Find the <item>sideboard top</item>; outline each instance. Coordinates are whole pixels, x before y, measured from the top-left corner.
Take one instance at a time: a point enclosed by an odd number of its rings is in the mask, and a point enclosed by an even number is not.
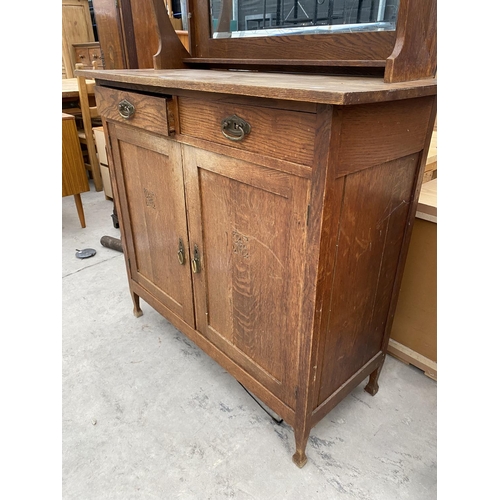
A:
[[[339,105],[349,105],[388,101],[432,95],[437,94],[437,81],[433,78],[401,83],[385,83],[381,78],[371,77],[317,75],[307,74],[266,73],[249,71],[227,71],[184,69],[163,70],[145,69],[120,69],[118,70],[77,70],[75,74],[102,81],[146,86],[161,89],[179,89],[258,97]]]

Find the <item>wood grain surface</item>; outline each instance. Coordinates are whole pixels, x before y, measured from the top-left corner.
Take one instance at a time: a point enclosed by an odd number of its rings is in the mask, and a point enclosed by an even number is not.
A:
[[[185,146],[184,151],[186,185],[191,245],[197,245],[202,255],[202,273],[194,276],[197,328],[213,343],[243,366],[265,386],[272,389],[290,408],[295,406],[296,369],[298,348],[299,310],[297,303],[301,298],[305,251],[305,236],[307,212],[308,181],[288,174]]]
[[[174,89],[182,89],[269,98],[330,104],[347,105],[396,100],[437,94],[437,83],[434,78],[424,79],[418,81],[387,84],[381,78],[329,76],[323,75],[292,75],[273,73],[180,69],[175,70],[95,70],[91,71],[81,70],[82,75],[104,82],[108,81],[150,86],[158,89],[158,92],[170,92]]]
[[[96,88],[96,99],[101,116],[105,117],[111,120],[141,128],[148,131],[168,136],[170,132],[168,120],[167,105],[166,99],[162,97],[157,97],[123,91],[109,89],[100,86]],[[125,118],[120,115],[119,108],[119,103],[125,99],[135,107],[135,113],[129,118]]]
[[[123,231],[132,236],[133,244],[127,245],[132,278],[148,290],[188,324],[194,327],[194,318],[189,260],[189,243],[186,220],[180,145],[179,144],[133,128],[110,124],[112,137],[113,165],[119,191]],[[182,240],[185,251],[185,263],[181,265],[178,259],[179,239]]]
[[[180,130],[181,134],[189,135],[235,148],[253,152],[287,161],[311,166],[313,159],[313,150],[316,118],[315,114],[252,106],[244,106],[219,101],[215,102],[181,97],[179,101],[179,118],[181,125]],[[221,131],[221,121],[234,115],[237,115],[251,125],[251,132],[240,141],[231,141],[224,136]]]
[[[119,123],[115,113],[103,111],[111,139],[112,177],[116,189],[135,313],[139,313],[139,297],[147,300],[258,397],[293,425],[296,445],[293,461],[301,468],[307,459],[305,450],[311,428],[363,380],[370,377],[366,390],[373,395],[378,391],[378,378],[383,364],[435,116],[435,82],[386,85],[379,79],[322,77],[306,75],[288,81],[286,75],[201,71],[156,71],[149,71],[100,73],[113,81],[98,80],[98,85],[115,103],[120,92],[130,93],[130,100],[172,103],[170,115],[163,105],[146,107],[146,118],[135,127]],[[224,144],[219,122],[227,115],[238,114],[251,123],[252,131],[238,144]],[[161,122],[175,121],[170,137],[146,129],[155,118]],[[186,241],[185,250],[189,266],[179,264],[174,245],[180,238]]]

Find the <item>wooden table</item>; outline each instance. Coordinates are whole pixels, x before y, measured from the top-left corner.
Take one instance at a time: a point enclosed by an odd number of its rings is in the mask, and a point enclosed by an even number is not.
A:
[[[79,96],[77,78],[69,78],[65,79],[62,79],[62,97],[63,101],[70,99],[78,99]],[[86,80],[88,84],[94,83],[93,80]]]
[[[65,79],[62,79],[62,107],[64,112],[72,115],[81,114],[81,110],[79,104],[79,95],[77,78],[69,78]],[[94,92],[95,84],[94,80],[88,79],[86,81],[88,85],[89,97],[92,101],[91,105],[95,105],[94,98]]]

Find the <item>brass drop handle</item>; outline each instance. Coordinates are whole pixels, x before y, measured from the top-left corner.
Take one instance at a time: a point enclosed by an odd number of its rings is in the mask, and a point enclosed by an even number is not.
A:
[[[194,245],[193,260],[192,258],[191,265],[193,273],[200,273],[201,271],[201,265],[199,251],[197,245]]]
[[[240,141],[244,139],[245,135],[249,134],[251,130],[251,125],[241,118],[236,115],[233,115],[222,120],[221,125],[221,129],[223,136],[232,141]]]
[[[178,250],[177,254],[180,265],[184,265],[185,263],[185,252],[183,243],[181,238],[179,238]]]
[[[124,118],[125,119],[131,119],[133,116],[135,112],[135,108],[133,104],[128,101],[124,99],[124,100],[120,101],[118,105],[118,109],[120,116]]]

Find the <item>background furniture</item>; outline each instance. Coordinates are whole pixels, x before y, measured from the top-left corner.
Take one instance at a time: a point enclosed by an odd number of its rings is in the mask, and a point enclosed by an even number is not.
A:
[[[73,78],[74,65],[79,62],[76,57],[73,45],[84,42],[95,42],[95,38],[92,26],[89,4],[88,0],[62,0],[62,78]]]
[[[62,108],[63,112],[77,116],[81,116],[81,111],[79,102],[78,83],[76,77],[74,78],[62,78]]]
[[[98,127],[93,127],[93,133],[94,137],[97,151],[97,158],[98,158],[105,197],[110,200],[114,198],[113,197],[110,176],[109,170],[109,166],[106,149],[105,136],[104,131],[102,126]]]
[[[437,379],[437,178],[422,185],[418,206],[404,273],[397,307],[388,348],[389,352],[406,363],[414,365],[425,372],[430,378]]]
[[[62,197],[73,195],[74,197],[80,222],[82,229],[86,227],[83,205],[81,199],[80,193],[89,191],[89,185],[83,161],[82,153],[80,147],[74,116],[68,114],[62,113]]]
[[[153,27],[156,23],[152,6],[150,1],[122,0],[117,4],[115,0],[93,0],[94,13],[106,69],[147,68],[153,68],[153,56],[158,51],[159,40],[157,32]],[[187,51],[189,51],[189,41],[186,30],[181,29],[180,19],[174,19],[170,0],[166,0],[162,3],[171,24],[175,25],[177,36]]]
[[[94,63],[96,63],[95,67],[103,70],[103,60],[100,46],[100,42],[87,42],[85,43],[73,43],[73,47],[75,55],[75,59],[76,63],[82,64],[84,69],[94,69]]]
[[[100,118],[99,112],[95,103],[91,103],[90,97],[94,95],[95,81],[88,82],[84,76],[77,76],[77,80],[79,100],[83,129],[79,130],[78,134],[81,144],[85,145],[88,158],[88,162],[85,166],[91,171],[96,191],[102,191],[103,186],[99,163],[97,156],[96,146],[93,134],[93,120]],[[76,65],[76,69],[84,69],[80,63]]]
[[[355,387],[368,378],[367,391],[375,396],[386,353],[436,114],[436,81],[431,77],[435,66],[435,4],[430,0],[401,0],[396,32],[349,33],[338,36],[292,36],[255,40],[211,38],[208,0],[191,3],[190,54],[177,37],[161,0],[152,2],[160,33],[160,46],[152,70],[95,71],[96,95],[109,147],[111,174],[135,315],[141,315],[140,298],[148,302],[294,428],[296,448],[292,461],[301,468],[307,460],[305,450],[310,430]],[[321,40],[326,48],[318,60],[311,52]],[[407,50],[407,43],[426,46],[425,54]],[[314,74],[334,68],[351,76]],[[285,67],[302,72],[292,76],[276,71]],[[259,71],[230,72],[219,69],[242,67]]]
[[[437,123],[435,123],[430,145],[424,174],[423,183],[425,183],[437,178]]]

